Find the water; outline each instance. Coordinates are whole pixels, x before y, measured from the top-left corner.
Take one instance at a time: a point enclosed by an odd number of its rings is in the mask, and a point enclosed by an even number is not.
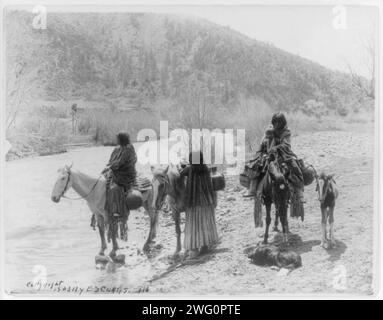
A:
[[[5,275],[7,292],[12,294],[23,293],[52,293],[53,288],[39,287],[39,284],[51,284],[61,280],[60,293],[66,294],[61,290],[70,286],[73,290],[77,287],[86,288],[92,287],[91,293],[97,293],[97,288],[104,286],[108,288],[118,287],[131,288],[148,278],[150,271],[150,264],[139,256],[133,254],[127,258],[127,265],[117,268],[97,269],[94,260],[100,248],[99,234],[89,226],[91,214],[84,200],[74,201],[63,199],[57,204],[50,200],[51,191],[56,178],[58,168],[73,162],[75,168],[96,178],[107,163],[112,147],[95,147],[91,148],[73,150],[67,153],[58,155],[23,159],[6,163],[4,188],[5,192],[4,210],[5,248]],[[148,223],[141,212],[135,212],[131,213],[130,220],[142,219],[142,223],[147,225],[141,230],[135,230],[129,231],[129,245],[136,244],[141,248],[147,235]],[[148,166],[137,166],[140,172],[148,172]],[[67,196],[77,196],[71,189]],[[123,242],[119,245],[126,246],[127,244]],[[31,287],[31,283],[35,283],[35,287]],[[69,294],[79,294],[79,292],[73,292]]]

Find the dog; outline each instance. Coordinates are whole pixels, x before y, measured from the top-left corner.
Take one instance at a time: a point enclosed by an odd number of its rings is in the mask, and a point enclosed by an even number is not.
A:
[[[286,248],[280,248],[274,245],[258,245],[258,246],[245,249],[245,254],[251,259],[252,263],[262,266],[276,266],[279,268],[283,268],[292,270],[298,268],[302,266],[302,261],[301,256],[297,253],[293,251]]]

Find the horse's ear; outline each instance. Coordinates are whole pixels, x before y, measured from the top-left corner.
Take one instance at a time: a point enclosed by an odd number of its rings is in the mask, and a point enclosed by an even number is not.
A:
[[[66,171],[70,171],[73,165],[73,161],[69,166],[67,165],[64,166],[64,168]]]
[[[335,178],[339,178],[340,176],[336,174],[331,175],[331,179],[330,177],[331,181],[332,181],[336,184]]]
[[[155,169],[154,165],[151,165],[150,168],[152,173],[153,173]]]
[[[164,171],[164,172],[166,175],[169,169],[169,164]]]

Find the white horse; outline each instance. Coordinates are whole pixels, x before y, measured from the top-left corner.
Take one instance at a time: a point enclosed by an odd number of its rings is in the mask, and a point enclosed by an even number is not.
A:
[[[80,197],[72,200],[83,199],[87,201],[90,211],[94,214],[99,231],[101,240],[101,248],[99,254],[103,256],[107,246],[105,238],[105,227],[109,226],[108,216],[104,208],[105,207],[106,193],[106,180],[102,175],[98,178],[94,178],[78,171],[72,169],[72,164],[70,167],[66,165],[58,170],[58,177],[54,185],[51,196],[51,200],[56,203],[60,202],[61,197],[65,197],[65,193],[72,187]],[[156,236],[156,232],[158,221],[158,211],[153,206],[153,190],[149,188],[149,190],[142,192],[143,200],[143,206],[145,210],[149,215],[150,219],[150,229],[149,234],[144,246],[144,251],[148,250],[150,245]],[[109,255],[114,258],[118,249],[117,236],[115,228],[112,228],[111,236],[113,245],[113,248]]]

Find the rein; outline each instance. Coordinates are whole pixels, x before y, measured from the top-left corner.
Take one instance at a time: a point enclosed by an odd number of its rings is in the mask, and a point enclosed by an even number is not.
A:
[[[77,198],[73,198],[65,196],[66,191],[67,193],[68,186],[70,181],[71,171],[68,171],[68,178],[65,186],[61,195],[61,197],[71,200],[79,200],[86,199],[94,190],[100,180],[102,176],[103,175],[100,175],[96,182],[91,189],[88,194],[87,194],[83,197],[81,196]]]

